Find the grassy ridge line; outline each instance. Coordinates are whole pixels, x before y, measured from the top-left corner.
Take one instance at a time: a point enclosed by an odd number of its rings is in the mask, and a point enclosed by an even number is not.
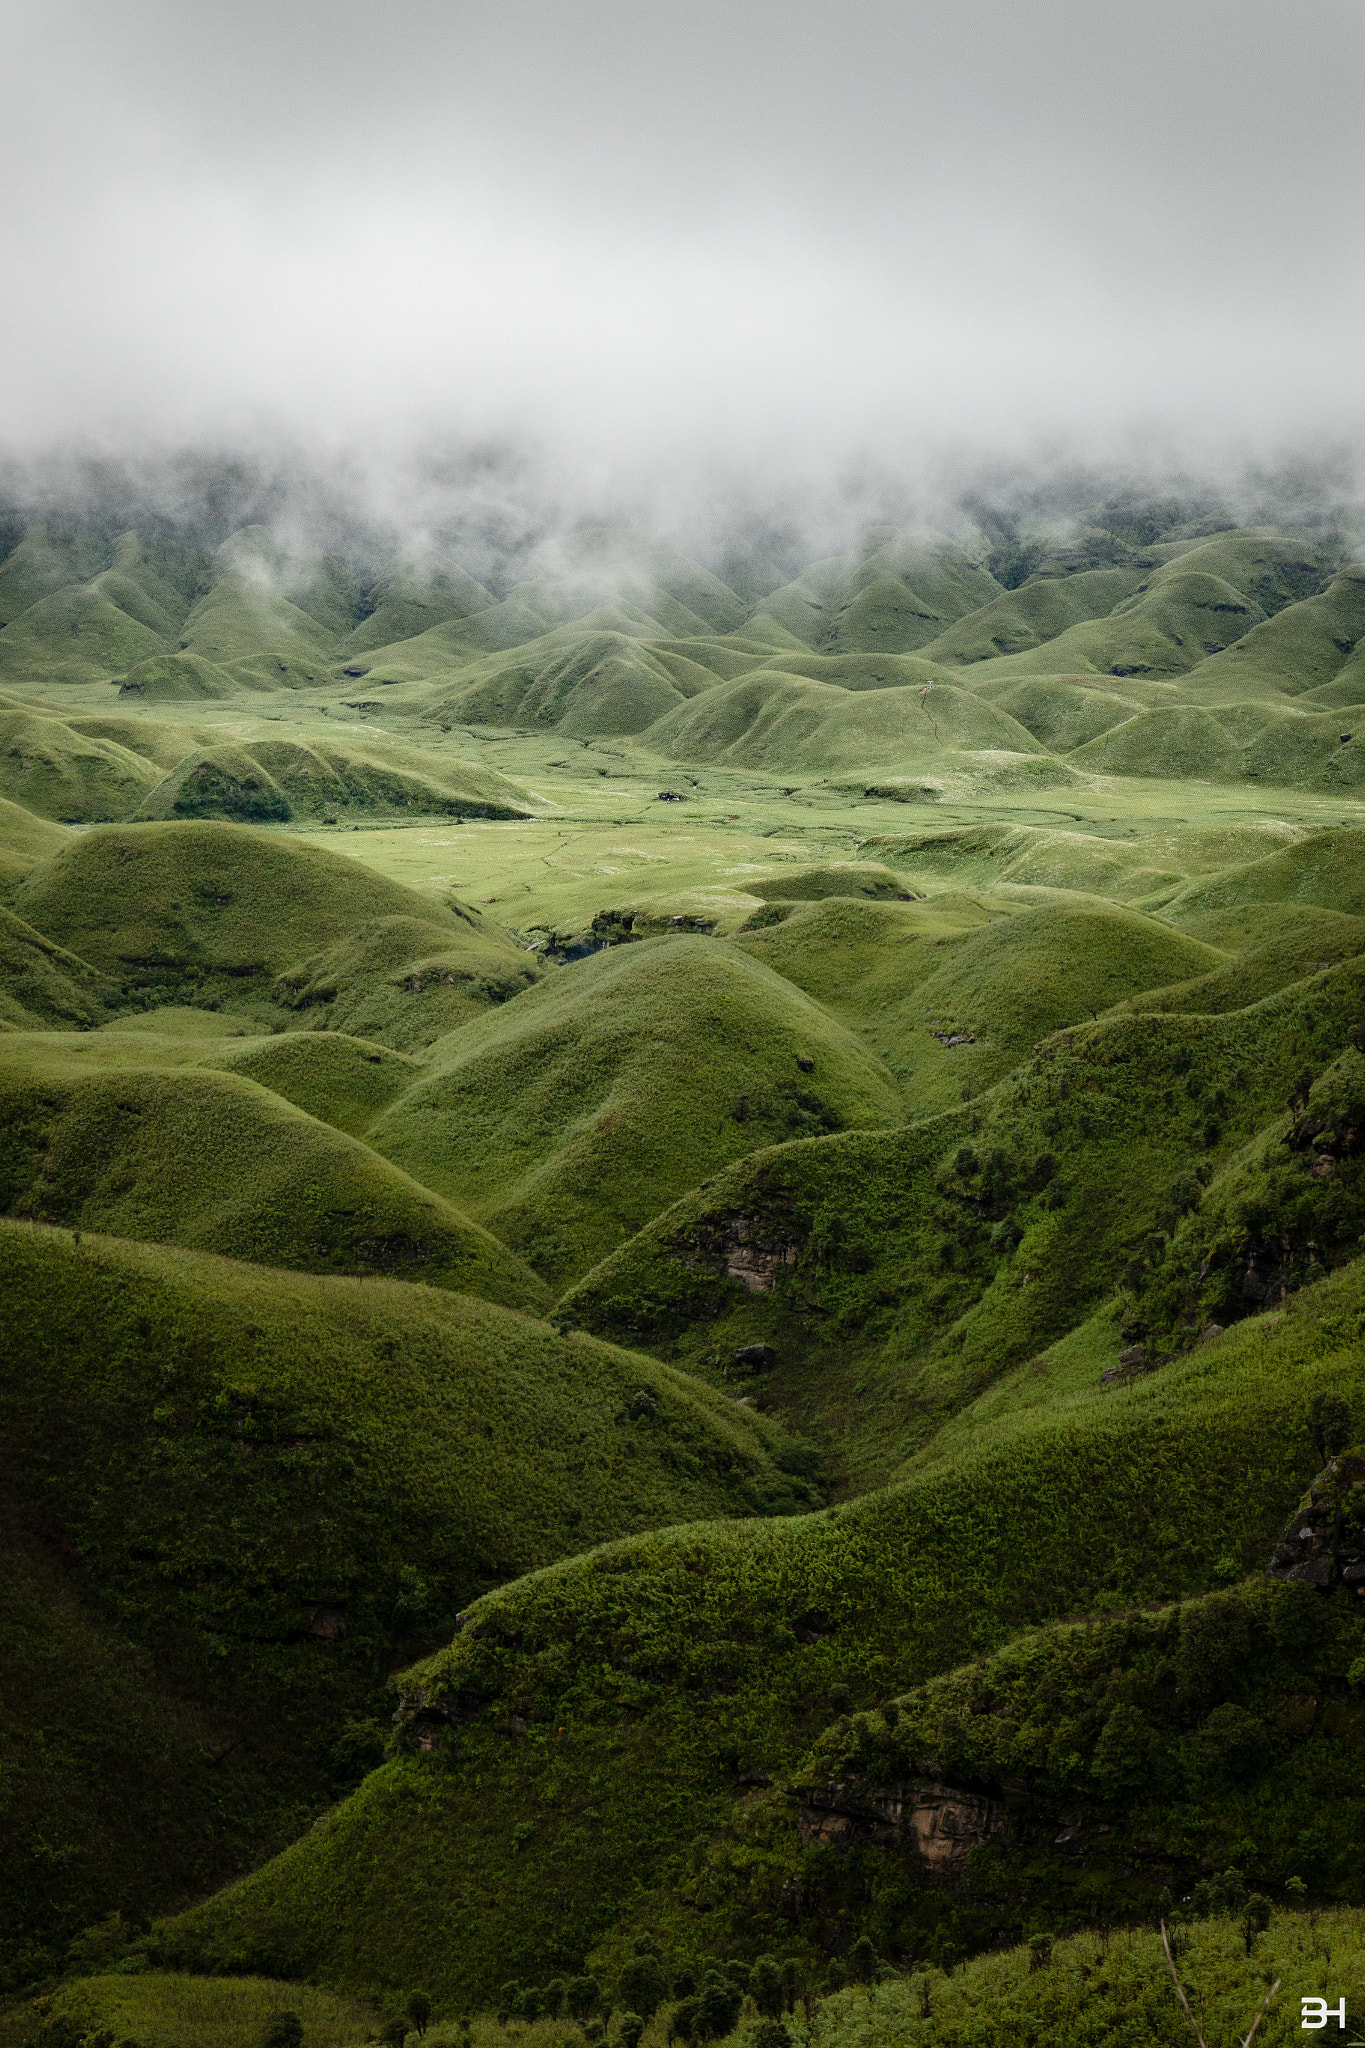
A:
[[[0,906],[0,1023],[13,1028],[71,1030],[104,1021],[121,996],[117,983],[50,941],[21,919]]]
[[[938,899],[894,919],[848,904],[806,908],[772,928],[742,932],[734,942],[825,1004],[843,1022],[857,1025],[900,1082],[909,1112],[921,1115],[956,1104],[1006,1075],[1042,1036],[1146,989],[1159,988],[1225,966],[1225,956],[1148,917],[1112,905],[1067,903],[1027,909],[958,934],[941,928]],[[948,1049],[933,1032],[971,1039]],[[773,885],[754,884],[769,895]]]
[[[293,1010],[316,1031],[374,1038],[401,1049],[420,1049],[476,1018],[494,1004],[506,1002],[536,981],[541,971],[537,956],[517,950],[499,928],[481,920],[452,928],[424,917],[397,915],[367,921],[324,950],[292,964],[277,977],[270,992],[274,1001]]]
[[[156,1067],[154,1040],[124,1046],[123,1071],[90,1074],[86,1060],[64,1061],[60,1035],[9,1032],[0,1047],[0,1207],[7,1213],[62,1226],[210,1251],[276,1268],[395,1275],[536,1311],[549,1304],[546,1286],[488,1231],[358,1140],[317,1120],[245,1074]]]
[[[765,1340],[781,1360],[770,1393],[809,1430],[831,1404],[851,1472],[883,1474],[993,1380],[1076,1325],[1113,1286],[1175,1189],[1208,1178],[1288,1102],[1305,1067],[1319,1073],[1337,1057],[1361,1013],[1365,971],[1353,960],[1225,1017],[1111,1017],[1046,1041],[1027,1064],[970,1105],[891,1134],[857,1133],[804,1141],[748,1156],[661,1215],[567,1294],[556,1311],[565,1321],[655,1344],[703,1369],[721,1364],[737,1344]],[[849,1390],[872,1366],[877,1384],[873,1400],[850,1405]],[[761,1283],[748,1293],[726,1265]]]
[[[770,1943],[781,1904],[769,1897],[766,1920],[696,1913],[683,1884],[687,1843],[730,1822],[742,1771],[789,1772],[831,1716],[831,1688],[846,1687],[855,1705],[871,1704],[1001,1644],[1021,1629],[1079,1610],[1110,1610],[1202,1592],[1229,1556],[1241,1571],[1260,1562],[1319,1460],[1302,1418],[1311,1392],[1329,1386],[1358,1402],[1365,1387],[1360,1351],[1332,1326],[1347,1310],[1358,1319],[1364,1275],[1354,1266],[1291,1307],[1269,1343],[1259,1326],[1229,1334],[1209,1357],[1166,1370],[1144,1398],[1120,1391],[1106,1413],[1054,1423],[1044,1414],[1024,1437],[960,1457],[952,1468],[798,1521],[671,1529],[556,1565],[485,1597],[451,1646],[404,1676],[405,1719],[415,1742],[431,1745],[373,1775],[350,1801],[281,1858],[165,1929],[165,1954],[182,1965],[313,1970],[336,1982],[399,1983],[425,1970],[448,1997],[484,1999],[501,1980],[569,1971],[621,1921],[664,1927],[683,1950]]]
[[[130,1911],[167,1906],[291,1835],[383,1748],[386,1671],[449,1633],[456,1611],[491,1583],[628,1529],[715,1514],[789,1512],[813,1497],[777,1460],[802,1462],[770,1423],[666,1367],[476,1300],[393,1283],[321,1280],[169,1249],[0,1222],[0,1316],[6,1331],[6,1372],[0,1400],[18,1579],[0,1593],[12,1685],[0,1733],[12,1798],[6,1814],[9,1965],[68,1936],[118,1900]],[[128,1785],[117,1828],[87,1824],[110,1797],[109,1732],[126,1724]],[[80,1667],[84,1690],[53,1741],[53,1676]],[[50,1626],[29,1610],[35,1555],[41,1583],[70,1582]],[[169,1856],[161,1852],[175,1813],[181,1832]]]
[[[805,994],[721,940],[673,934],[615,947],[564,967],[431,1050],[428,1072],[375,1121],[368,1137],[377,1150],[479,1216],[556,1286],[578,1276],[686,1186],[773,1135],[899,1120],[898,1093],[877,1061]]]
[[[79,837],[23,880],[12,894],[12,907],[42,932],[103,970],[133,982],[154,983],[177,974],[244,979],[279,971],[376,918],[407,915],[449,930],[453,943],[473,931],[518,958],[514,944],[473,910],[449,907],[385,878],[361,862],[304,842],[213,821],[117,827]]]

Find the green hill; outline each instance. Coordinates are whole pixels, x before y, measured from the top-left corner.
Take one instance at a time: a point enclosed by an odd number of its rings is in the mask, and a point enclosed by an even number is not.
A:
[[[24,683],[82,683],[102,680],[167,651],[185,618],[200,571],[198,552],[168,540],[128,531],[114,545],[108,565],[85,581],[65,581],[44,591],[43,586],[64,558],[74,567],[83,550],[61,550],[38,544],[9,583],[15,608],[0,634],[0,676]],[[0,571],[0,583],[15,559],[13,555]],[[32,593],[33,600],[25,605],[18,601]]]
[[[316,1279],[169,1249],[0,1222],[0,1310],[8,1335],[2,1428],[15,1471],[6,1510],[18,1523],[17,1577],[0,1580],[10,1681],[1,1738],[11,1799],[6,1824],[5,1964],[40,1967],[114,1895],[130,1918],[180,1900],[304,1825],[381,1752],[387,1714],[383,1679],[396,1660],[445,1638],[459,1609],[488,1586],[579,1546],[667,1522],[790,1508],[810,1495],[775,1462],[783,1443],[760,1418],[659,1365],[470,1298],[391,1282]],[[42,1738],[56,1695],[80,1671],[56,1747]]]
[[[199,655],[176,653],[156,655],[135,663],[124,676],[116,679],[120,698],[140,703],[220,700],[240,694],[240,685],[223,669]]]
[[[386,1274],[539,1310],[549,1297],[523,1265],[484,1230],[357,1140],[312,1117],[245,1074],[158,1068],[154,1039],[63,1043],[61,1037],[11,1031],[0,1037],[0,1087],[6,1134],[0,1145],[0,1211],[84,1231],[176,1245],[303,1271]],[[311,1064],[321,1086],[323,1059],[305,1054],[294,1067]],[[110,1057],[126,1054],[111,1072]]]
[[[556,1286],[574,1278],[678,1194],[737,1156],[786,1135],[894,1120],[900,1111],[896,1093],[878,1063],[792,985],[719,940],[682,936],[650,939],[610,949],[559,971],[431,1050],[430,1072],[376,1121],[370,1142],[424,1182],[467,1207]]]
[[[118,985],[83,961],[48,940],[12,912],[0,906],[0,1022],[22,1029],[63,1030],[86,1027],[105,1020],[118,999]]]
[[[1007,1074],[1042,1036],[1092,1016],[1144,988],[1159,987],[1225,966],[1225,956],[1130,910],[1093,903],[1030,908],[954,934],[945,932],[931,904],[922,937],[914,914],[886,922],[869,954],[864,948],[874,922],[837,903],[795,915],[772,929],[741,933],[736,943],[811,994],[845,1022],[867,1028],[869,1043],[900,1081],[905,1098],[917,1116],[960,1101]]]
[[[108,544],[79,521],[54,520],[31,523],[0,565],[0,624],[7,625],[30,607],[64,587],[83,584],[108,564]]]
[[[1193,679],[1202,689],[1210,685],[1225,691],[1230,699],[1241,696],[1250,683],[1269,684],[1293,697],[1330,683],[1345,667],[1365,632],[1365,567],[1355,565],[1339,573],[1321,594],[1284,608],[1273,617],[1256,626],[1223,653],[1210,656]]]
[[[611,631],[570,635],[556,635],[522,650],[522,659],[432,696],[422,714],[424,721],[553,728],[569,736],[636,733],[712,684],[713,678],[703,669],[689,683],[677,666],[655,657],[648,645]]]
[[[307,1016],[312,1028],[374,1038],[406,1051],[424,1047],[534,983],[540,971],[534,956],[518,950],[498,929],[472,917],[454,929],[411,914],[371,920],[321,952],[294,964],[278,977],[271,992],[275,1001]]]
[[[994,750],[1026,755],[1042,752],[1037,741],[1018,722],[986,704],[969,691],[948,685],[851,691],[763,670],[715,687],[660,719],[645,735],[646,746],[675,760],[723,764],[781,772],[842,769],[900,762],[937,767],[970,751]]]
[[[479,924],[478,913],[451,909],[381,877],[368,866],[321,848],[222,822],[135,824],[81,837],[23,879],[12,897],[14,908],[40,931],[103,970],[138,985],[197,984],[214,978],[244,989],[377,917],[406,916],[446,928],[456,942],[462,930]]]
[[[7,887],[27,873],[36,865],[60,851],[68,842],[70,834],[62,825],[37,815],[25,807],[0,796],[0,887]]]
[[[992,601],[1001,590],[974,550],[922,531],[885,529],[874,533],[860,553],[812,564],[799,579],[760,601],[750,625],[770,618],[814,650],[825,653],[908,652],[927,645],[952,622]]]
[[[1319,590],[1326,579],[1320,555],[1304,543],[1265,528],[1213,536],[1154,570],[1104,618],[1076,624],[1027,652],[1003,655],[983,669],[983,680],[1008,673],[1064,676],[1103,672],[1117,676],[1180,676],[1239,639],[1261,621]]]
[[[131,816],[136,819],[213,818],[252,823],[313,819],[336,823],[341,816],[424,815],[506,818],[532,816],[520,791],[492,770],[379,745],[379,759],[337,744],[255,739],[241,745],[218,745],[178,756],[171,772],[146,795]]]
[[[395,565],[380,574],[367,598],[372,608],[341,643],[342,657],[362,656],[376,648],[418,635],[447,620],[466,617],[492,607],[495,599],[475,579],[453,564],[443,564],[422,575]]]
[[[1233,912],[1245,905],[1300,903],[1353,916],[1365,915],[1365,828],[1341,828],[1312,833],[1290,847],[1217,874],[1203,882],[1193,882],[1171,897],[1162,914],[1182,924],[1216,913]]]
[[[1130,566],[1083,571],[1069,576],[1034,577],[961,618],[925,648],[924,659],[952,666],[963,665],[1026,651],[1055,638],[1073,624],[1105,617],[1144,580],[1146,569]]]
[[[629,1949],[613,1930],[649,1932],[677,1958],[781,1948],[819,1959],[833,1917],[912,1957],[940,1935],[975,1944],[1020,1936],[1041,1899],[1053,1929],[1090,1919],[1093,1881],[1126,1914],[1150,1915],[1164,1883],[1188,1893],[1206,1844],[1215,1870],[1231,1861],[1253,1811],[1258,1868],[1299,1875],[1305,1806],[1337,1805],[1309,1881],[1320,1896],[1349,1891],[1359,1809],[1357,1716],[1339,1719],[1337,1741],[1309,1743],[1266,1729],[1294,1664],[1343,1703],[1358,1625],[1341,1594],[1321,1608],[1305,1590],[1260,1584],[1197,1600],[1219,1573],[1259,1571],[1321,1458],[1302,1419],[1312,1390],[1365,1391],[1353,1345],[1363,1281],[1355,1266],[1291,1310],[1272,1345],[1253,1326],[1127,1390],[1103,1387],[1093,1364],[1084,1396],[1047,1392],[1013,1432],[980,1430],[973,1448],[901,1485],[795,1522],[678,1528],[560,1564],[484,1598],[452,1645],[404,1676],[402,1714],[412,1747],[276,1862],[164,1930],[158,1952],[180,1965],[248,1968],[262,1954],[335,1983],[403,1984],[423,1969],[446,1998],[486,2002],[505,1976],[540,1983],[596,1960],[607,1978]],[[1151,1702],[1167,1724],[1153,1740],[1185,1740],[1210,1766],[1185,1791],[1190,1833],[1173,1815],[1135,1872],[1124,1828],[1151,1828],[1139,1753],[1117,1751],[1133,1779],[1078,1778],[1118,1702]],[[966,1897],[907,1869],[900,1825],[878,1826],[876,1802],[902,1753],[892,1698],[902,1704],[908,1749],[922,1728],[941,1736],[901,1770],[936,1784],[949,1839],[988,1849]],[[1052,1824],[1014,1848],[996,1782],[1015,1754],[1036,1797],[1019,1817],[1082,1813],[1107,1829],[1079,1868]],[[434,1948],[407,1906],[415,1883],[432,1918],[457,1917],[463,1939]],[[873,1778],[865,1807],[856,1781],[817,1798],[843,1746]],[[1153,1653],[1173,1635],[1195,1680],[1172,1712],[1169,1666]],[[1096,1612],[1100,1623],[1018,1643],[1020,1629]],[[517,1740],[499,1734],[514,1700],[533,1703]],[[962,1667],[958,1676],[904,1707],[906,1689]],[[1176,1600],[1191,1604],[1163,1617],[1123,1612]],[[1053,1737],[1030,1745],[1030,1703]]]
[[[266,655],[311,662],[326,657],[353,620],[333,603],[334,593],[325,588],[314,599],[325,616],[317,616],[304,605],[309,594],[295,583],[282,550],[263,527],[247,527],[230,537],[216,552],[208,591],[200,597],[184,621],[179,649],[219,665]]]
[[[118,743],[82,734],[58,717],[29,712],[0,710],[0,791],[13,802],[42,817],[74,823],[115,819],[126,815],[159,779],[156,769],[141,755]]]

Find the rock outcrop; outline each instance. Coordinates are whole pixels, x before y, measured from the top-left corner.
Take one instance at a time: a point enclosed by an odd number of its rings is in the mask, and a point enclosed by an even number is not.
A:
[[[1343,1584],[1365,1605],[1365,1449],[1340,1452],[1321,1472],[1283,1532],[1268,1567],[1271,1576],[1328,1592]]]

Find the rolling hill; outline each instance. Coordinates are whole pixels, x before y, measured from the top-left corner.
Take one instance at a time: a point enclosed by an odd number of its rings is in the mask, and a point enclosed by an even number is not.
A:
[[[849,523],[803,568],[796,530],[687,541],[607,523],[471,539],[327,515],[308,521],[22,509],[0,521],[0,1466],[0,1797],[0,2048],[207,2040],[253,2048],[269,2012],[293,2010],[337,2048],[432,2005],[433,2048],[649,2048],[1034,2039],[1122,2048],[1175,2036],[1175,1992],[1150,1976],[1157,1916],[1212,2014],[1365,1910],[1361,1752],[1365,1266],[1365,585],[1350,519],[1240,526],[1207,494],[1096,496],[1081,478],[943,509],[943,529]]]

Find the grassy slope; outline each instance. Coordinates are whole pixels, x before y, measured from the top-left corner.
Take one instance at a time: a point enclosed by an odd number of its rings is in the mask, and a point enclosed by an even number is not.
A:
[[[807,991],[844,1022],[865,1026],[870,1047],[891,1067],[916,1114],[948,1107],[1006,1075],[1040,1038],[1143,990],[1224,967],[1223,956],[1139,914],[1099,903],[1038,907],[954,933],[933,899],[900,915],[866,915],[847,902],[802,911],[773,928],[740,935],[736,943]],[[932,1036],[935,1031],[973,1036],[976,1043],[948,1047]]]
[[[357,749],[325,743],[310,746],[294,741],[254,739],[239,746],[218,746],[178,756],[172,771],[145,796],[132,815],[135,819],[222,818],[245,822],[380,815],[507,818],[530,815],[519,790],[489,769],[444,759],[435,774],[431,758],[409,751],[402,766],[392,758],[369,758]]]
[[[295,964],[276,979],[274,999],[310,1019],[315,1030],[342,1030],[357,1036],[377,1038],[403,1050],[422,1048],[533,984],[541,970],[534,956],[518,951],[497,928],[482,922],[449,928],[424,917],[409,915],[372,919],[326,949]]]
[[[237,982],[271,974],[377,917],[407,915],[449,930],[453,938],[482,924],[479,913],[449,910],[336,853],[222,823],[188,822],[129,826],[83,836],[22,881],[13,896],[13,907],[37,928],[94,964],[139,984],[226,976]]]
[[[818,1007],[786,982],[714,939],[671,936],[621,946],[568,966],[432,1050],[430,1072],[375,1122],[370,1141],[421,1179],[467,1204],[554,1284],[576,1277],[671,1198],[737,1156],[780,1134],[894,1120],[900,1105],[878,1064]]]
[[[309,1985],[263,1978],[209,1979],[142,1971],[133,1976],[116,1972],[83,1977],[17,2011],[0,2031],[2,2048],[20,2048],[35,2024],[66,2021],[89,2037],[106,2033],[112,2041],[136,2042],[143,2048],[256,2048],[272,2018],[291,2012],[301,2020],[308,2048],[354,2048],[375,2038],[382,2019],[366,2002]]]
[[[70,822],[87,822],[124,817],[159,779],[156,769],[140,754],[107,739],[82,735],[62,719],[32,711],[0,711],[0,790],[11,801],[40,816]]]
[[[0,872],[5,882],[17,879],[33,865],[57,853],[70,842],[70,832],[59,823],[39,816],[29,809],[7,798],[0,798],[0,861],[7,864]]]
[[[1320,589],[1325,576],[1319,553],[1305,543],[1264,528],[1217,535],[1159,567],[1105,618],[1072,626],[1035,649],[981,664],[972,678],[974,686],[1007,674],[1064,676],[1104,673],[1120,676],[1183,676],[1267,618]]]
[[[839,687],[760,670],[717,687],[661,719],[646,733],[646,745],[672,759],[719,763],[784,772],[857,768],[900,761],[920,763],[967,751],[993,750],[1029,755],[1041,752],[1038,742],[1017,721],[983,703],[972,692],[950,685],[887,688],[850,692]]]
[[[1096,569],[1062,577],[1034,577],[957,621],[923,650],[925,659],[956,667],[1030,649],[1054,638],[1076,623],[1105,617],[1144,580],[1145,570],[1134,567]]]
[[[37,1030],[82,1028],[106,1020],[119,997],[118,987],[109,978],[50,941],[9,911],[0,907],[0,1022],[12,1027]]]
[[[848,1474],[871,1484],[986,1386],[1081,1321],[1112,1287],[1198,1168],[1206,1178],[1284,1108],[1305,1069],[1319,1074],[1336,1059],[1359,1012],[1361,969],[1350,961],[1243,1011],[1220,1017],[1114,1017],[1046,1041],[1032,1060],[975,1102],[890,1136],[857,1133],[777,1148],[741,1161],[648,1226],[565,1298],[560,1313],[594,1328],[643,1336],[706,1368],[722,1364],[736,1344],[766,1340],[779,1355],[769,1397],[824,1441],[840,1447]],[[759,1288],[748,1293],[725,1273],[740,1246],[759,1259]]]
[[[1365,1390],[1357,1342],[1365,1280],[1355,1267],[1292,1307],[1270,1341],[1253,1325],[1080,1418],[1037,1410],[1027,1433],[965,1451],[947,1468],[823,1514],[786,1523],[696,1527],[638,1539],[551,1568],[485,1598],[453,1644],[404,1678],[408,1730],[429,1747],[385,1768],[301,1844],[166,1931],[166,1955],[246,1968],[262,1953],[341,1982],[397,1983],[426,1970],[447,1996],[485,1998],[503,1976],[542,1978],[570,1971],[619,1918],[662,1931],[682,1951],[822,1939],[830,1889],[845,1909],[838,1943],[891,1903],[908,1942],[946,1916],[939,1901],[907,1885],[899,1858],[882,1858],[884,1886],[840,1885],[827,1855],[804,1864],[780,1795],[757,1795],[779,1810],[769,1826],[742,1819],[742,1772],[790,1773],[830,1720],[836,1686],[859,1707],[901,1692],[1052,1617],[1198,1595],[1221,1570],[1258,1567],[1319,1459],[1302,1419],[1310,1392],[1332,1385],[1358,1401]],[[1319,1795],[1355,1768],[1351,1748],[1327,1746],[1296,1779],[1293,1758],[1257,1812],[1263,1861],[1293,1866],[1305,1785]],[[1298,1644],[1339,1692],[1358,1622]],[[1018,1878],[1002,1899],[986,1898],[973,1931],[1019,1922]],[[1065,1918],[1067,1867],[1042,1857]],[[1240,1817],[1213,1790],[1208,1812],[1225,1831]],[[1350,1862],[1336,1862],[1313,1881],[1350,1886]],[[1260,1663],[1260,1683],[1283,1683],[1272,1661]],[[434,1947],[430,1927],[460,1930]],[[1342,1847],[1359,1822],[1342,1814]],[[409,1910],[419,1884],[425,1913]]]
[[[647,645],[616,632],[555,633],[545,644],[518,650],[515,661],[481,666],[483,672],[456,688],[435,693],[423,715],[429,721],[556,729],[568,737],[637,733],[714,683],[705,669],[690,678],[677,661],[666,664]]]
[[[1115,1935],[1088,1933],[1057,1944],[1045,1969],[1025,1946],[974,1961],[949,1977],[934,1969],[827,2000],[818,2009],[819,2040],[833,2048],[881,2048],[888,2042],[911,2048],[938,2048],[943,2041],[970,2041],[974,2048],[1016,2048],[1021,2041],[1047,2042],[1049,2048],[1129,2048],[1190,2038],[1156,1930],[1147,1928]],[[1308,2038],[1301,2031],[1301,2000],[1306,1997],[1344,1997],[1351,2016],[1365,2003],[1360,1914],[1343,1910],[1322,1915],[1280,1911],[1248,1953],[1239,1916],[1228,1915],[1198,1920],[1181,1934],[1180,1972],[1210,2042],[1243,2040],[1273,1982],[1282,1985],[1256,2038],[1276,2047]],[[790,2031],[801,2048],[811,2040],[800,2021]]]
[[[382,1676],[396,1657],[448,1633],[456,1609],[487,1585],[618,1532],[691,1517],[790,1509],[807,1491],[777,1468],[773,1431],[749,1412],[660,1365],[471,1299],[393,1283],[322,1280],[151,1246],[1,1223],[0,1291],[7,1342],[3,1429],[11,1504],[56,1546],[46,1575],[75,1575],[49,1630],[40,1625],[22,1578],[12,1589],[18,1679],[6,1728],[21,1770],[23,1831],[8,1836],[8,1893],[34,1940],[75,1931],[109,1898],[142,1911],[252,1850],[247,1836],[280,1838],[382,1738]],[[82,1650],[89,1637],[89,1693],[52,1749],[24,1750],[23,1728]],[[108,1737],[130,1695],[128,1833],[85,1829],[81,1818],[103,1799]],[[156,1853],[170,1798],[180,1803],[184,1837],[168,1867]],[[328,1760],[349,1716],[369,1719],[358,1751]],[[343,1617],[345,1635],[309,1633],[317,1604]],[[166,1797],[144,1783],[149,1753],[161,1743]],[[223,1804],[229,1815],[226,1847],[213,1845]]]
[[[7,1213],[74,1228],[173,1244],[304,1271],[387,1273],[532,1309],[546,1305],[545,1289],[511,1252],[461,1212],[351,1137],[312,1117],[245,1074],[156,1067],[156,1042],[145,1037],[112,1041],[103,1033],[91,1046],[101,1070],[91,1073],[86,1040],[10,1031],[0,1044],[0,1207]],[[106,1070],[115,1051],[125,1055],[113,1072]]]

